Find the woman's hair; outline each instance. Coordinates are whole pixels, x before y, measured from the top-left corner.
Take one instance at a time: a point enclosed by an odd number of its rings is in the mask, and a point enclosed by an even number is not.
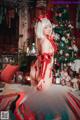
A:
[[[40,39],[44,37],[43,30],[47,25],[50,25],[52,28],[52,25],[50,21],[51,20],[46,19],[48,18],[43,18],[42,20],[37,23],[36,23],[35,27],[35,31],[36,37]]]

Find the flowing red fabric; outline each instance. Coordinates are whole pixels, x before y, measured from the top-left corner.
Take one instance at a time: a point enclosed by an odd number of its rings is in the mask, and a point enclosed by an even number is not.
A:
[[[54,54],[56,54],[58,50],[58,47],[54,40],[54,37],[52,36],[50,36],[49,40],[54,50]]]

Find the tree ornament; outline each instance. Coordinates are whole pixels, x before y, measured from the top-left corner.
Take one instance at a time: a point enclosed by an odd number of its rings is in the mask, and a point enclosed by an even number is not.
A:
[[[65,53],[65,56],[68,57],[69,57],[69,53]]]
[[[59,40],[60,39],[60,35],[56,33],[55,34],[54,36],[55,40]]]
[[[65,44],[65,43],[61,41],[60,43],[60,47],[63,48],[64,48]]]
[[[60,39],[63,41],[67,40],[66,39],[64,36]]]
[[[52,27],[55,28],[56,26],[56,24],[52,24]]]
[[[67,39],[65,39],[65,43],[68,44],[69,40]]]
[[[54,58],[54,64],[57,64],[57,60],[58,59]]]
[[[77,46],[74,44],[73,43],[72,47],[75,52],[79,51],[78,50]]]
[[[62,15],[62,13],[59,13],[59,17],[63,16]]]
[[[70,37],[70,33],[68,33],[65,35],[69,38]]]
[[[60,50],[59,54],[60,53],[61,56],[63,54],[63,50]]]
[[[70,24],[67,26],[72,29],[75,28]]]
[[[67,58],[65,58],[65,62],[67,62]]]
[[[69,46],[68,49],[71,50],[73,49],[72,46]]]
[[[74,39],[72,42],[72,45],[77,43],[76,42]]]

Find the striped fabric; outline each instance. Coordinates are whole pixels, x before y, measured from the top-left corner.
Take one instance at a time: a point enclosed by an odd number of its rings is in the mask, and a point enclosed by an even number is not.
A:
[[[77,97],[72,94],[73,93],[68,92],[67,97],[66,95],[66,99],[70,107],[74,113],[77,119],[78,120],[80,120],[80,101]]]

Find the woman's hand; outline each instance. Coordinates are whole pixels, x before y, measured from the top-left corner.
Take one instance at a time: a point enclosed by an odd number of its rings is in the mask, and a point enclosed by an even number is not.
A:
[[[46,82],[42,79],[41,79],[38,84],[37,86],[37,90],[43,90],[43,86],[45,85],[42,85]]]

